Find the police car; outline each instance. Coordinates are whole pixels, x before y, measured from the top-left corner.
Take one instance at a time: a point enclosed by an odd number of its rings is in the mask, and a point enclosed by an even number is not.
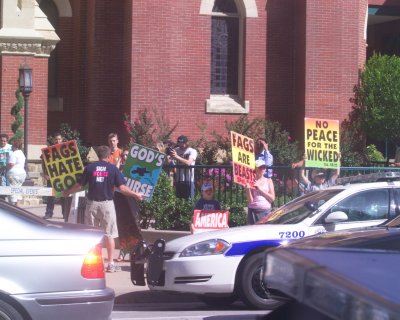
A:
[[[228,305],[239,298],[251,308],[266,309],[274,308],[281,303],[261,282],[261,272],[265,249],[288,243],[300,238],[335,230],[341,230],[378,225],[398,215],[400,211],[400,181],[389,181],[389,182],[362,183],[339,185],[323,190],[310,193],[294,200],[272,212],[259,224],[194,234],[176,239],[166,243],[161,240],[156,242],[148,262],[147,281],[149,289],[193,293],[198,294],[200,299],[210,305]],[[383,173],[373,177],[376,181],[380,177],[389,176],[389,180],[392,173]],[[134,261],[131,276],[134,284],[135,263]]]

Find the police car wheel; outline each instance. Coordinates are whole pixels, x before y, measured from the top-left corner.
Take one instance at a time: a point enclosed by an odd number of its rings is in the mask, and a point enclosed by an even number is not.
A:
[[[229,306],[237,300],[237,297],[234,295],[227,296],[221,297],[200,295],[199,297],[198,295],[199,300],[200,300],[207,305],[211,307],[225,307]]]
[[[267,290],[261,280],[261,274],[263,263],[263,259],[265,255],[263,252],[260,252],[251,256],[244,261],[244,265],[240,273],[239,277],[239,293],[241,298],[245,304],[252,308],[257,309],[273,309],[277,307],[283,303],[277,300],[269,299],[267,294]]]

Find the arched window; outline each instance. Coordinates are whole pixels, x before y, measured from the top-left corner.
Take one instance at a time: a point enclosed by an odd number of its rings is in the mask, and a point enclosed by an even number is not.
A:
[[[245,101],[243,95],[244,87],[244,62],[243,62],[245,38],[245,24],[246,18],[258,18],[258,13],[255,0],[201,0],[200,14],[209,15],[211,19],[211,41],[210,45],[211,49],[210,81],[210,95],[206,100],[206,112],[211,113],[236,113],[241,114],[249,112],[249,101]]]
[[[211,39],[211,94],[234,95],[238,95],[239,40],[239,14],[235,2],[230,0],[216,0],[214,4],[212,12],[222,14],[225,16],[212,16]]]

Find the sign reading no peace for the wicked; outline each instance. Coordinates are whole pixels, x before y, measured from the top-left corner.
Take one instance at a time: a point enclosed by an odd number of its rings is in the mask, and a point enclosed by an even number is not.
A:
[[[305,118],[305,152],[306,154],[305,167],[332,168],[336,168],[340,167],[340,147],[339,124],[338,120],[321,119],[309,118]]]

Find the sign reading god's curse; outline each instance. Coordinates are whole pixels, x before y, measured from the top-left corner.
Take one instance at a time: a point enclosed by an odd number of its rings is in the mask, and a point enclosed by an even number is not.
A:
[[[55,196],[57,197],[61,196],[61,192],[70,188],[77,182],[79,181],[83,171],[83,165],[76,142],[77,141],[69,141],[67,142],[51,146],[41,149],[44,163],[52,186],[55,191]]]
[[[340,148],[339,125],[339,121],[335,120],[319,119],[305,118],[305,146],[306,158],[305,166],[308,167],[331,168],[336,168],[340,167]]]
[[[150,201],[157,183],[164,162],[165,154],[149,148],[134,143],[130,151],[123,170],[126,182],[126,186],[132,191],[143,194],[146,201]]]
[[[229,211],[215,210],[194,210],[192,221],[192,233],[195,233],[220,229],[229,228],[228,219]]]
[[[253,186],[255,178],[255,170],[254,172],[255,165],[254,140],[250,138],[232,131],[231,132],[232,155],[234,182],[240,184],[244,186]]]

